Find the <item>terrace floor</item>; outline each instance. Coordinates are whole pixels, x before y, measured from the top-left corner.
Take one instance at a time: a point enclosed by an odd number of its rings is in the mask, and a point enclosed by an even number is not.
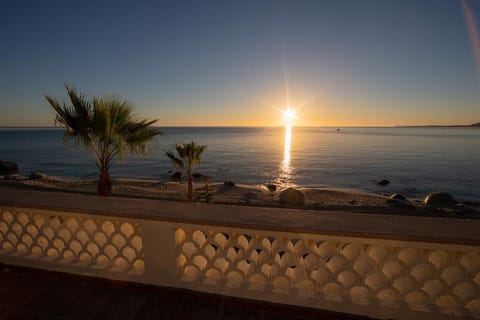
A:
[[[367,319],[352,316],[313,309],[241,299],[177,289],[145,285],[80,276],[70,274],[4,265],[0,264],[0,319],[158,319],[167,320],[194,319],[205,320],[222,319],[295,320],[302,319]]]

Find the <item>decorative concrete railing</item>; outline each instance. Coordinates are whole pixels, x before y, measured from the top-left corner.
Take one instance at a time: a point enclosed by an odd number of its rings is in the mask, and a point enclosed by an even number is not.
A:
[[[300,210],[207,205],[120,198],[106,199],[93,196],[0,189],[0,262],[109,278],[176,287],[222,294],[298,305],[381,318],[416,319],[425,318],[438,319],[455,317],[480,318],[480,222],[467,220],[372,215],[353,213],[330,213]]]

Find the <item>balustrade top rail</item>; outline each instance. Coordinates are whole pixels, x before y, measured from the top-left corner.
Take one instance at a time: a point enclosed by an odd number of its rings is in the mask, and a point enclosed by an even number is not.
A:
[[[167,201],[159,200],[118,197],[107,198],[84,194],[61,192],[49,192],[18,189],[7,187],[0,187],[0,206],[7,207],[44,209],[141,219],[236,227],[266,230],[362,237],[433,242],[480,245],[480,220],[431,217],[388,215],[326,210],[309,210],[286,208],[260,207]]]

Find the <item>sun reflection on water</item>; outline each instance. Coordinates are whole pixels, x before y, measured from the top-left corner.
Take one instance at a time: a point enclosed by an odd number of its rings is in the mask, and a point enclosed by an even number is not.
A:
[[[291,164],[291,155],[292,133],[292,125],[293,124],[289,123],[285,125],[285,130],[283,155],[283,159],[280,165],[280,169],[279,176],[277,179],[277,183],[283,186],[290,186],[294,185],[293,180],[294,182],[294,168]]]
[[[291,170],[290,166],[291,158],[290,151],[291,153],[291,149],[292,129],[292,125],[290,124],[285,126],[285,130],[284,149],[284,153],[283,160],[281,164],[281,170],[287,172]]]

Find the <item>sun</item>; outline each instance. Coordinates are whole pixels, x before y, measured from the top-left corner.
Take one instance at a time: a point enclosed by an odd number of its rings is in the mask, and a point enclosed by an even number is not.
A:
[[[297,117],[296,110],[291,108],[292,107],[288,106],[287,109],[283,110],[283,115],[282,119],[287,125],[291,125],[293,122],[293,121],[297,119]]]

